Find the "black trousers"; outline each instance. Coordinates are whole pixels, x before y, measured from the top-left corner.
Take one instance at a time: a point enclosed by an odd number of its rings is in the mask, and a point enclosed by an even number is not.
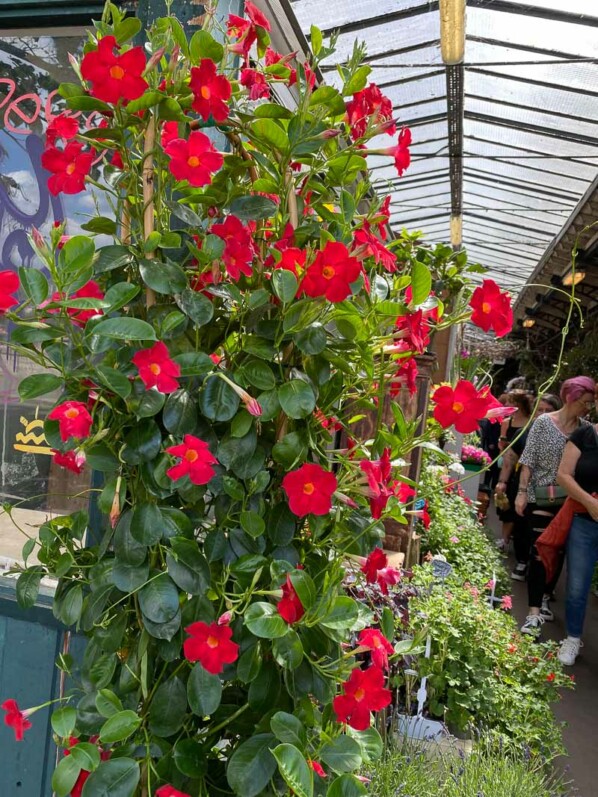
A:
[[[525,517],[527,525],[528,537],[527,549],[529,553],[529,564],[527,581],[528,585],[528,606],[536,608],[541,608],[543,595],[552,593],[560,576],[563,565],[565,553],[563,549],[556,572],[550,583],[546,583],[546,574],[545,569],[536,549],[535,542],[561,508],[561,506],[546,508],[538,508],[536,504],[528,504]]]

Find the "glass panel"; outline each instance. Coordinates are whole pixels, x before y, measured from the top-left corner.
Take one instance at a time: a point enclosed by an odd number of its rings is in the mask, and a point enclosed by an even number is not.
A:
[[[596,57],[596,31],[590,26],[543,19],[530,15],[514,14],[483,8],[467,7],[467,35],[512,44],[574,54],[582,56]]]
[[[548,112],[544,113],[524,108],[515,107],[494,102],[483,101],[468,96],[465,101],[466,114],[478,114],[511,122],[515,125],[524,124],[533,125],[548,130],[552,130],[557,134],[564,134],[572,136],[582,136],[594,138],[598,145],[598,123],[591,123],[575,118],[561,117]]]
[[[446,197],[450,197],[449,187],[448,182],[443,180],[439,182],[422,186],[404,187],[398,186],[394,193],[395,201],[402,206],[415,204],[422,205],[429,202],[435,204],[442,200]]]
[[[464,226],[468,229],[475,229],[479,234],[491,236],[502,241],[508,241],[514,243],[525,243],[535,247],[542,247],[550,236],[545,233],[529,228],[522,230],[518,227],[514,227],[511,223],[504,223],[497,220],[474,217],[470,214],[466,214],[464,221]]]
[[[302,28],[308,32],[311,24],[315,24],[323,30],[337,28],[360,21],[366,21],[371,18],[424,6],[428,5],[427,0],[363,0],[356,6],[344,0],[328,0],[324,3],[320,0],[298,0],[292,3],[292,8]]]
[[[366,44],[368,57],[372,57],[383,54],[389,51],[394,51],[440,40],[439,13],[435,10],[402,20],[393,25],[383,24],[368,28],[359,33],[352,31],[339,37],[336,52],[329,58],[324,60],[323,64],[336,63],[342,63],[350,57],[356,37]],[[317,16],[310,21],[318,23]]]
[[[511,207],[528,208],[550,212],[558,212],[562,211],[570,213],[576,204],[572,201],[566,202],[560,199],[551,199],[539,196],[536,192],[523,193],[514,191],[510,188],[499,186],[490,182],[486,183],[474,181],[469,176],[464,189],[464,201],[466,205],[481,204],[488,207],[488,201],[497,200],[508,202]]]
[[[443,66],[439,45],[434,44],[391,56],[382,55],[370,63],[372,70],[369,78],[378,84],[390,83],[395,80],[403,80],[411,77],[419,72],[420,66],[410,66],[415,64],[420,65],[429,65],[424,74],[430,71],[430,67],[435,68],[442,68]]]
[[[591,96],[561,89],[558,85],[551,87],[541,86],[517,80],[509,80],[498,75],[487,75],[465,69],[465,93],[467,98],[473,96],[498,102],[505,102],[544,112],[554,112],[582,118],[591,122],[598,118],[598,96]]]
[[[95,213],[91,192],[76,196],[50,197],[40,160],[44,145],[42,138],[49,111],[57,113],[61,105],[54,92],[59,82],[72,80],[67,53],[80,51],[83,41],[82,35],[0,37],[0,75],[4,96],[0,112],[0,260],[3,268],[15,270],[22,265],[39,267],[27,237],[33,226],[46,232],[55,220],[68,219],[68,234],[75,234],[90,215]],[[12,503],[14,519],[29,533],[55,513],[71,512],[88,505],[89,472],[77,475],[56,466],[49,446],[44,437],[43,420],[53,400],[52,396],[23,402],[19,399],[17,387],[20,380],[35,370],[30,361],[11,352],[6,345],[0,351],[1,390],[0,397],[0,500]],[[0,571],[14,560],[20,560],[25,538],[3,512],[0,516]],[[6,341],[11,324],[3,317],[0,321],[0,341]]]
[[[526,6],[549,10],[564,11],[570,14],[579,14],[585,16],[598,17],[598,14],[592,14],[589,12],[597,10],[596,6],[592,0],[570,0],[565,4],[560,0],[525,0]],[[520,5],[522,0],[505,0],[505,2]]]

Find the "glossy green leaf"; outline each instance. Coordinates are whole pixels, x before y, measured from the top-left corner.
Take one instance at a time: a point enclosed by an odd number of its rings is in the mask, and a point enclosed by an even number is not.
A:
[[[183,738],[176,743],[173,752],[173,756],[175,765],[180,772],[188,777],[195,778],[201,777],[207,772],[208,762],[208,757],[205,750],[199,742],[194,739],[185,739]]]
[[[67,797],[72,790],[78,778],[81,768],[80,764],[73,758],[69,755],[61,759],[58,763],[52,775],[52,789],[57,797]]]
[[[19,575],[16,586],[16,597],[19,607],[23,609],[31,608],[36,602],[39,592],[40,581],[44,574],[42,568],[32,568]]]
[[[367,794],[366,788],[355,776],[348,774],[343,774],[334,780],[330,785],[326,793],[326,797],[360,797]]]
[[[273,290],[276,296],[285,304],[289,303],[295,298],[298,287],[298,282],[296,277],[290,270],[282,268],[273,269],[271,280]]]
[[[147,557],[147,546],[138,542],[133,537],[131,533],[131,523],[133,515],[133,511],[129,510],[122,514],[118,521],[115,531],[114,538],[114,550],[118,561],[131,566],[141,566]]]
[[[187,693],[188,701],[193,713],[201,717],[212,715],[220,705],[222,694],[222,684],[219,677],[206,671],[198,661],[193,667],[187,683]]]
[[[49,292],[49,287],[47,279],[42,272],[32,267],[19,267],[19,277],[21,286],[27,297],[31,301],[33,305],[37,307],[47,299]]]
[[[240,401],[239,397],[233,389],[223,380],[216,376],[211,376],[206,379],[204,387],[200,396],[200,408],[204,416],[212,421],[228,421],[232,419],[236,413],[239,406]]]
[[[348,629],[352,627],[358,617],[358,608],[356,603],[353,599],[346,596],[338,596],[331,609],[320,622],[323,626],[332,629],[339,630]]]
[[[254,635],[262,638],[273,639],[284,636],[289,631],[289,626],[278,613],[276,607],[270,603],[260,602],[255,602],[250,605],[245,615],[245,625]]]
[[[304,749],[307,742],[307,734],[303,724],[295,715],[282,711],[280,711],[273,715],[270,721],[270,726],[272,731],[280,742],[291,744],[300,749]]]
[[[108,689],[101,689],[97,694],[95,700],[97,710],[103,717],[108,718],[122,711],[123,707],[121,701],[115,693]]]
[[[186,287],[179,295],[174,298],[180,309],[193,321],[195,325],[200,327],[206,325],[211,321],[214,312],[213,303],[206,296],[199,292]]]
[[[139,285],[126,282],[121,282],[111,286],[107,291],[104,298],[108,305],[106,312],[110,313],[120,309],[131,302],[139,293],[141,289]]]
[[[291,744],[283,743],[274,748],[272,751],[277,763],[279,771],[285,781],[294,794],[298,797],[312,797],[313,793],[313,773],[301,751]]]
[[[275,741],[274,735],[267,733],[262,733],[251,737],[238,746],[229,760],[226,773],[228,782],[238,797],[256,797],[267,785],[276,769],[276,761],[269,750]]]
[[[109,717],[103,725],[100,731],[100,741],[107,744],[122,741],[132,735],[137,729],[141,723],[141,718],[135,711],[129,710],[124,710],[116,713]]]
[[[185,273],[181,267],[175,264],[156,260],[146,260],[140,260],[139,267],[140,273],[144,283],[150,288],[158,293],[165,294],[170,294],[179,293],[185,289],[187,285],[187,281]]]
[[[94,270],[97,275],[114,269],[126,267],[133,262],[133,256],[127,247],[120,245],[111,245],[100,248],[97,253],[97,258],[94,264]]]
[[[256,538],[262,535],[265,530],[265,521],[258,513],[251,511],[245,511],[240,513],[240,523],[243,530],[252,537]]]
[[[276,214],[278,207],[274,201],[266,197],[255,195],[248,195],[235,198],[231,203],[230,208],[231,213],[244,221],[259,220],[264,220],[270,218]],[[284,133],[275,122],[265,119],[254,123],[254,128],[257,124],[261,127],[267,126],[269,131],[273,125],[282,135],[282,140],[284,145],[286,138]]]
[[[412,303],[416,306],[423,304],[429,296],[432,286],[432,277],[430,271],[426,265],[419,261],[415,260],[411,266]]]
[[[167,399],[163,411],[162,418],[165,428],[176,437],[181,437],[185,434],[194,434],[196,430],[198,418],[196,397],[195,399],[191,393],[185,390],[177,390],[170,394]]]
[[[70,706],[65,706],[54,711],[51,716],[51,723],[54,733],[61,738],[65,739],[71,736],[76,724],[77,714],[76,709]]]
[[[189,50],[192,62],[196,64],[203,59],[209,59],[217,63],[222,60],[224,53],[224,47],[218,42],[205,30],[199,30],[194,33],[189,44]]]
[[[91,774],[85,783],[82,793],[82,797],[132,797],[140,778],[139,764],[135,761],[125,757],[102,761],[97,770]]]
[[[281,668],[294,670],[299,667],[303,661],[304,653],[303,646],[298,635],[294,630],[290,629],[285,636],[273,640],[272,645],[272,654],[274,659]]]
[[[167,738],[178,732],[183,725],[187,711],[187,695],[184,683],[178,677],[171,677],[159,686],[154,695],[151,704],[149,715],[149,730],[154,734],[162,738]]]
[[[203,594],[210,585],[210,571],[208,565],[195,540],[190,540],[180,537],[176,537],[170,540],[172,551],[168,553],[166,559],[169,575],[179,588],[193,595]]]
[[[148,323],[140,319],[125,317],[120,317],[116,318],[109,318],[101,321],[93,327],[93,335],[107,337],[116,340],[131,340],[152,341],[156,341],[156,335],[152,326]]]
[[[302,380],[296,379],[292,379],[284,384],[278,389],[278,397],[283,410],[291,419],[300,419],[305,418],[312,414],[316,406],[316,397],[314,392],[310,385]]]
[[[96,370],[100,378],[101,383],[105,385],[108,389],[125,399],[131,394],[131,383],[128,377],[121,372],[113,368],[103,365],[98,365]]]
[[[323,746],[320,752],[320,759],[332,769],[336,773],[352,772],[358,769],[361,765],[362,761],[361,748],[357,741],[345,735],[341,734],[328,743]]]
[[[96,744],[81,742],[69,748],[70,755],[80,767],[88,772],[94,771],[100,765],[100,752]]]
[[[147,584],[138,593],[140,608],[144,615],[151,621],[159,624],[168,622],[173,619],[179,608],[179,593],[174,583],[166,573],[162,573]]]

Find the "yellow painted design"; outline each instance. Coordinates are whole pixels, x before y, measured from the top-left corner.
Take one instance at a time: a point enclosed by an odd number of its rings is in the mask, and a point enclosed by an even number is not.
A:
[[[32,421],[28,421],[23,415],[20,419],[21,425],[25,427],[25,432],[18,432],[15,437],[14,449],[26,453],[34,453],[48,455],[52,455],[52,450],[47,444],[43,428],[44,424],[43,420],[38,419],[38,408],[36,408],[35,417]],[[36,430],[42,430],[37,433]]]

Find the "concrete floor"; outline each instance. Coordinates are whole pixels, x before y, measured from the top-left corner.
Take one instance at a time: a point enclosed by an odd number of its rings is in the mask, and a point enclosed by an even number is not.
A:
[[[590,594],[583,638],[584,646],[576,664],[565,671],[575,676],[576,686],[574,690],[563,690],[561,701],[553,705],[556,719],[567,723],[564,732],[564,741],[569,756],[559,760],[566,781],[572,781],[570,792],[571,797],[598,797],[598,597]],[[555,616],[554,622],[543,624],[543,639],[563,640],[566,632],[564,620],[565,610],[566,566],[557,586],[556,602],[550,604]],[[519,623],[523,622],[527,613],[527,583],[512,581],[513,613]],[[499,536],[500,523],[491,509],[488,521],[491,528]],[[515,563],[510,556],[509,567]]]

